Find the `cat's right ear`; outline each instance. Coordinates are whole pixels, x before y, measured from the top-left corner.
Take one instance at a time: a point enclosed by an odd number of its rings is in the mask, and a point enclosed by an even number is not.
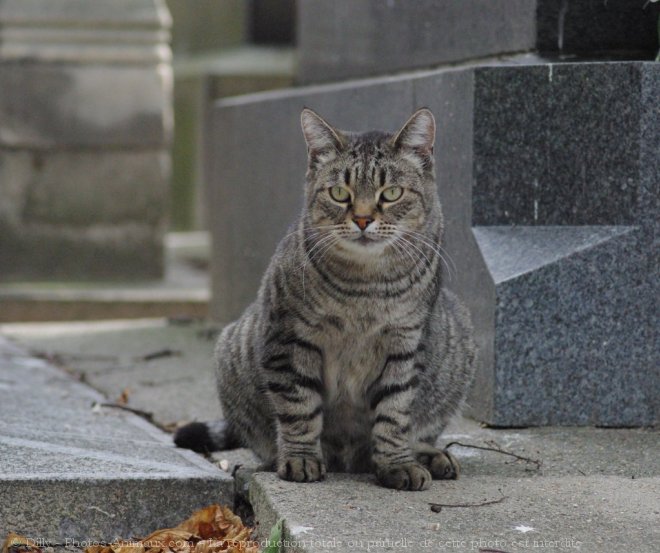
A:
[[[311,109],[305,107],[301,114],[301,124],[303,133],[307,146],[309,160],[310,164],[317,161],[321,155],[328,158],[334,157],[333,154],[341,150],[345,145],[345,137]]]

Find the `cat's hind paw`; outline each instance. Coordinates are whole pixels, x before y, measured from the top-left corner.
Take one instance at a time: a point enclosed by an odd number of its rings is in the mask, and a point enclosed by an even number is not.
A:
[[[429,488],[432,480],[431,474],[425,467],[418,463],[413,462],[401,465],[379,465],[376,471],[376,475],[379,481],[383,486],[399,490],[421,491]]]
[[[300,482],[311,482],[323,480],[326,474],[326,469],[322,459],[316,457],[309,456],[305,457],[288,457],[279,461],[278,466],[278,474],[280,478],[291,481]]]

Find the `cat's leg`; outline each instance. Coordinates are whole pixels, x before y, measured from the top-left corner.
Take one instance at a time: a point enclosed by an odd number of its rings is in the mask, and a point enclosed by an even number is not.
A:
[[[388,354],[381,374],[371,386],[369,395],[370,405],[374,418],[372,433],[373,453],[372,459],[376,469],[376,475],[381,484],[390,488],[405,490],[424,490],[430,486],[432,478],[428,469],[417,460],[411,447],[411,407],[419,381],[414,369],[414,362],[416,354],[415,348],[407,344],[399,345],[398,351]]]
[[[446,450],[441,450],[433,446],[426,442],[422,441],[414,444],[413,449],[416,459],[428,469],[434,479],[458,479],[460,471],[460,465],[453,455]]]
[[[322,350],[312,343],[296,337],[287,336],[280,338],[273,337],[268,342],[263,361],[267,390],[273,404],[277,425],[277,472],[280,477],[286,480],[308,482],[320,480],[325,477],[326,469],[323,459],[320,440],[323,422],[322,397],[323,384],[321,379],[322,369]]]

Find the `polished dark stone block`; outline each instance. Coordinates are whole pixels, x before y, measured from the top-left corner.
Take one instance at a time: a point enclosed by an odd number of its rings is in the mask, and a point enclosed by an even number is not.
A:
[[[652,315],[648,300],[652,290],[641,274],[630,270],[643,264],[644,252],[639,250],[642,233],[638,227],[553,226],[549,227],[476,227],[475,232],[480,248],[495,280],[496,304],[493,387],[487,394],[494,404],[487,422],[499,426],[578,425],[629,426],[656,424],[659,416],[660,371],[653,361],[653,345],[647,338]]]
[[[566,55],[616,51],[637,52],[646,52],[649,56],[658,49],[658,16],[660,12],[660,6],[649,3],[645,6],[647,0],[538,0],[537,15],[537,49],[542,52],[554,52]]]
[[[473,217],[478,243],[492,277],[495,296],[493,356],[479,387],[474,388],[472,402],[476,416],[496,425],[596,424],[612,426],[655,425],[660,419],[660,350],[657,337],[658,261],[658,187],[660,176],[660,112],[657,92],[660,75],[660,66],[646,62],[490,67],[475,70],[475,102]]]
[[[641,79],[650,63],[615,63],[561,64],[480,68],[475,73],[475,155],[474,222],[478,225],[524,224],[563,225],[632,224],[636,218],[636,204],[641,184],[638,179],[642,96]]]

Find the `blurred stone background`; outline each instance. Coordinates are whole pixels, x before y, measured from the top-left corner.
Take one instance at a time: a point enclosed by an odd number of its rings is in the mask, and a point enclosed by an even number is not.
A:
[[[78,0],[2,0],[0,4],[0,269],[0,321],[65,320],[169,315],[206,316],[209,299],[208,261],[210,250],[206,224],[202,138],[209,104],[218,98],[292,85],[294,72],[295,8],[293,0],[196,0],[101,0],[91,3]]]

